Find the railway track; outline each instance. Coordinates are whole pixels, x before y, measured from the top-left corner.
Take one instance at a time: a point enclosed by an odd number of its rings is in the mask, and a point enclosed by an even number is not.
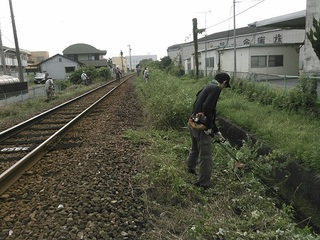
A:
[[[85,116],[91,112],[103,100],[116,90],[120,86],[135,75],[131,75],[122,78],[120,82],[112,81],[51,109],[6,130],[0,132],[0,195],[6,191],[10,186],[20,178],[22,174],[33,166],[45,154],[51,149],[56,146],[66,133]],[[69,145],[82,144],[78,139],[67,139]]]

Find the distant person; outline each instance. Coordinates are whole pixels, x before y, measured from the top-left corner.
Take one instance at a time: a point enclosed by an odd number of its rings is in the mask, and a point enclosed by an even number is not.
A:
[[[114,78],[116,79],[117,68],[116,65],[113,65],[112,70]]]
[[[89,79],[86,73],[83,71],[81,75],[82,84],[87,85],[88,85],[88,79]]]
[[[136,70],[138,78],[139,77],[141,72],[141,66],[139,65],[137,65]]]
[[[143,76],[145,83],[147,83],[149,78],[149,72],[148,68],[145,68],[144,73],[143,71]]]
[[[116,69],[116,80],[119,81],[120,81],[121,76],[122,74],[121,75],[121,71],[118,66]]]
[[[47,97],[47,101],[51,101],[53,99],[54,93],[54,85],[53,80],[51,76],[48,76],[46,81],[45,84],[45,89]]]

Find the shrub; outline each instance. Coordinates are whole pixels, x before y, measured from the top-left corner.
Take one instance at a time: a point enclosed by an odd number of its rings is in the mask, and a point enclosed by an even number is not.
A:
[[[269,84],[253,82],[246,80],[238,80],[233,83],[233,87],[237,93],[244,94],[249,101],[256,101],[265,105],[271,105],[276,108],[286,110],[303,113],[316,113],[317,99],[317,83],[316,79],[312,79],[304,77],[300,78],[300,84],[287,92],[283,89],[278,89]]]

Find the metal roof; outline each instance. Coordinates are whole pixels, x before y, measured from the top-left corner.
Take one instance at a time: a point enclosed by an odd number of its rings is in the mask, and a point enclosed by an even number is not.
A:
[[[273,29],[282,28],[301,29],[305,29],[306,19],[306,10],[300,11],[263,20],[254,22],[248,25],[248,27],[238,28],[236,30],[236,35],[250,34],[251,33],[268,30]],[[222,38],[229,37],[233,36],[233,30],[229,30],[220,32],[208,35],[206,39],[207,41]],[[167,51],[172,50],[178,50],[182,45],[193,43],[193,40],[192,42],[181,44],[176,44],[168,47]],[[205,41],[205,37],[203,37],[198,39],[198,42],[202,42]]]
[[[250,27],[268,27],[283,28],[304,29],[305,29],[306,21],[306,10],[301,10],[303,11],[300,11],[288,14],[259,21],[254,22],[250,24],[247,25]]]
[[[7,75],[3,75],[1,76],[0,77],[0,85],[4,85],[14,83],[18,83],[21,81],[18,78]]]

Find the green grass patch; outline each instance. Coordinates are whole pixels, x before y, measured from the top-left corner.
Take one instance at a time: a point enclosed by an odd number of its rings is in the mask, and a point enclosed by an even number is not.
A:
[[[275,160],[271,158],[262,158],[258,161],[254,160],[254,149],[245,144],[239,151],[230,148],[236,156],[249,161],[253,171],[241,171],[234,168],[234,159],[227,154],[221,146],[215,144],[213,150],[214,155],[212,180],[215,187],[204,191],[192,185],[196,180],[196,176],[186,173],[186,159],[190,147],[189,132],[185,131],[144,129],[143,131],[128,131],[125,137],[133,143],[144,146],[145,149],[139,169],[143,169],[133,179],[134,183],[145,193],[141,197],[145,203],[150,217],[154,225],[153,229],[145,234],[144,239],[317,239],[307,227],[299,229],[292,219],[293,210],[290,206],[283,205],[279,208],[275,206],[282,203],[277,202],[273,197],[268,195],[266,186],[262,185],[254,172],[270,169]]]
[[[146,233],[145,239],[320,239],[311,233],[309,226],[300,228],[293,220],[293,209],[289,206],[281,203],[271,195],[268,186],[263,185],[257,176],[266,175],[272,177],[273,169],[284,167],[277,160],[287,153],[293,156],[297,153],[304,151],[301,147],[308,136],[314,137],[312,127],[318,127],[314,120],[299,116],[278,111],[270,107],[252,102],[230,90],[224,91],[218,104],[218,113],[255,134],[260,140],[254,145],[248,140],[244,141],[241,149],[233,149],[230,144],[225,143],[235,156],[250,166],[250,169],[240,170],[234,168],[235,159],[217,144],[213,144],[213,167],[212,180],[214,187],[207,190],[198,189],[192,184],[197,180],[194,175],[186,173],[186,161],[190,146],[190,138],[186,126],[186,121],[191,110],[197,91],[209,81],[205,79],[195,80],[185,78],[181,79],[151,70],[152,75],[148,85],[137,79],[135,89],[144,107],[144,114],[148,127],[140,131],[128,131],[125,137],[133,143],[144,147],[141,165],[141,172],[135,176],[135,183],[145,192],[142,196],[154,225],[153,230]],[[276,149],[271,154],[257,159],[257,151],[263,142]],[[301,132],[297,139],[297,131]]]
[[[237,89],[225,89],[221,94],[217,107],[218,116],[222,116],[245,129],[259,139],[266,145],[275,150],[281,151],[294,161],[298,161],[306,167],[316,171],[320,171],[320,153],[318,150],[320,147],[319,135],[320,129],[320,121],[316,118],[308,115],[276,109],[270,105],[263,104],[261,101],[256,102],[243,93],[237,93]],[[145,107],[146,113],[146,120],[153,128],[160,129],[174,129],[178,130],[186,126],[186,122],[192,108],[196,93],[205,85],[209,83],[208,79],[201,79],[197,80],[186,78],[179,78],[167,75],[160,71],[151,70],[152,77],[148,84],[144,84],[141,80],[136,82],[136,89],[139,96]],[[254,87],[251,83],[250,87]]]
[[[253,134],[268,146],[275,150],[281,151],[289,156],[287,157],[294,161],[298,161],[307,167],[319,171],[320,169],[320,152],[316,149],[320,148],[319,134],[320,126],[320,121],[312,117],[310,117],[285,111],[276,110],[270,106],[263,105],[256,102],[247,101],[246,98],[231,91],[224,91],[218,104],[218,111],[220,115],[241,126],[246,129],[249,133]]]

